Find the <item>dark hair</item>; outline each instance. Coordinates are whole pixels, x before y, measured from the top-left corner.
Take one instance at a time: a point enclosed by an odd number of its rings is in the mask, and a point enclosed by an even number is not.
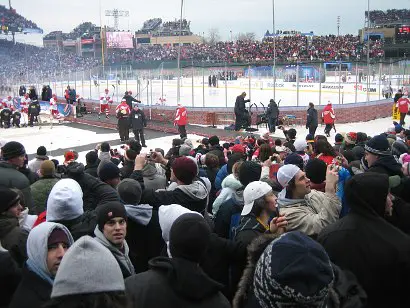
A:
[[[292,128],[287,131],[287,135],[289,139],[295,139],[296,137],[297,131],[293,128]]]
[[[230,144],[228,143],[223,143],[222,147],[225,149],[229,150],[230,146]]]
[[[125,294],[125,292],[118,291],[114,292],[106,292],[98,293],[80,294],[68,295],[55,298],[51,299],[48,303],[42,307],[46,308],[81,308],[85,307],[90,308],[125,308],[129,307],[129,303]]]
[[[271,157],[273,153],[272,154],[272,149],[269,144],[262,144],[260,148],[258,157],[261,162],[264,162]]]
[[[98,156],[96,152],[95,151],[91,151],[86,154],[86,163],[91,165],[92,164],[96,163],[98,159]]]
[[[329,142],[326,140],[319,140],[316,144],[315,151],[316,149],[316,154],[322,154],[328,156],[336,157],[337,156],[336,152]]]
[[[347,160],[349,164],[353,161],[357,159],[356,158],[354,152],[351,150],[345,150],[347,151],[343,151],[342,156],[343,154],[343,157]]]
[[[209,139],[209,143],[211,146],[218,145],[220,141],[218,137],[219,136],[211,136]]]
[[[176,138],[172,140],[172,146],[175,147],[179,146],[183,143],[181,139],[177,138]]]
[[[362,142],[368,141],[367,140],[367,134],[362,132],[358,132],[357,135],[356,141],[357,143]]]
[[[22,191],[19,189],[12,187],[14,188],[9,188],[13,191],[16,192],[19,196],[20,201],[20,205],[24,208],[26,207],[26,204],[25,197]]]
[[[258,138],[256,142],[259,147],[266,143],[267,142],[263,139],[259,138],[259,140]]]
[[[323,183],[325,181],[326,177],[327,166],[325,162],[319,159],[315,158],[313,158],[308,161],[305,168],[306,175],[310,180],[312,183],[319,184]]]
[[[209,139],[207,138],[203,138],[201,142],[203,145],[208,146],[209,146]]]
[[[154,151],[157,152],[161,153],[163,157],[165,155],[164,152],[165,151],[161,148],[155,148]]]
[[[309,107],[314,107],[314,105],[311,101],[309,104]]]
[[[251,213],[257,217],[259,217],[263,211],[266,207],[266,203],[265,196],[263,196],[259,198],[255,200],[254,199],[254,203],[252,209],[250,213]]]
[[[293,199],[293,192],[296,187],[295,177],[293,177],[288,183],[287,187],[286,188],[286,193],[285,198],[289,199]]]
[[[216,155],[211,153],[207,153],[205,157],[205,165],[210,169],[214,169],[219,167],[219,159]]]
[[[141,151],[142,147],[142,146],[138,140],[137,142],[134,138],[132,141],[131,139],[128,143],[130,149],[136,152],[137,155],[139,155]]]
[[[102,144],[101,142],[100,149],[102,152],[109,152],[110,150],[110,146],[108,142],[103,142]]]
[[[278,138],[278,139],[275,140],[275,146],[282,146],[282,140]]]

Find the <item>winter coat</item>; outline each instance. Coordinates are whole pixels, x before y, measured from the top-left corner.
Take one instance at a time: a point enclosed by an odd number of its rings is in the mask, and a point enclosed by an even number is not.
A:
[[[150,270],[146,272],[128,278],[125,282],[126,290],[126,294],[131,303],[131,307],[163,307],[174,308],[172,307],[197,308],[219,308],[230,307],[228,300],[221,294],[222,285],[209,278],[197,264],[190,261],[179,258],[167,258],[161,257],[150,260]]]
[[[267,110],[266,114],[268,118],[270,118],[274,119],[279,117],[279,109],[277,104],[275,103],[277,102],[270,102],[270,103]]]
[[[175,119],[174,120],[174,124],[178,125],[179,126],[183,126],[187,125],[188,121],[187,115],[187,111],[185,107],[178,107],[176,111]]]
[[[402,167],[402,165],[396,160],[394,156],[390,155],[388,156],[381,156],[373,163],[371,167],[368,168],[367,172],[372,172],[381,173],[385,174],[389,176],[393,176],[397,175],[401,177],[403,176]]]
[[[129,178],[133,172],[134,170],[135,165],[134,161],[131,161],[124,158],[123,166],[121,169],[120,167],[121,179]]]
[[[240,115],[241,116],[245,113],[246,109],[246,107],[245,103],[250,101],[249,99],[245,100],[243,96],[241,95],[236,98],[236,100],[234,110],[234,112],[236,116]]]
[[[98,178],[97,170],[99,163],[97,163],[93,165],[88,165],[88,163],[85,167],[84,173],[86,173],[96,178]]]
[[[211,187],[209,195],[208,206],[208,212],[212,213],[212,206],[216,198],[217,191],[215,187],[215,179],[217,174],[219,170],[219,168],[215,168],[211,169],[204,167],[199,170],[199,176],[208,178],[211,184]]]
[[[229,200],[238,189],[242,188],[242,184],[237,180],[233,174],[229,174],[222,182],[222,189],[218,197],[214,200],[212,211],[213,215],[216,215],[220,207],[225,201]]]
[[[152,190],[165,189],[166,187],[167,181],[165,177],[157,174],[157,169],[154,165],[150,164],[146,164],[142,170],[142,174],[144,182],[144,185],[145,189]]]
[[[388,177],[384,175],[375,176],[367,173],[363,173],[354,177],[346,183],[345,192],[351,210],[345,217],[323,229],[318,238],[330,257],[331,261],[346,270],[350,270],[355,275],[367,294],[368,298],[368,307],[410,307],[410,299],[408,292],[410,285],[410,238],[405,234],[387,222],[384,218],[386,199],[388,192]]]
[[[31,115],[38,116],[40,111],[39,110],[38,106],[38,102],[33,102],[29,104],[28,109],[28,113],[29,117]]]
[[[109,241],[100,230],[97,225],[94,231],[95,238],[98,242],[107,248],[112,254],[117,261],[120,268],[122,272],[124,279],[131,276],[131,275],[135,274],[135,270],[129,257],[129,249],[128,245],[126,241],[124,241],[124,252],[120,250]]]
[[[288,222],[287,229],[289,231],[299,231],[305,233],[306,235],[314,237],[318,235],[322,229],[338,220],[341,209],[341,203],[337,196],[332,194],[324,193],[313,190],[303,199],[286,199],[286,190],[284,189],[279,193],[277,203],[279,207],[280,214],[285,216]]]
[[[189,185],[180,185],[172,190],[162,191],[156,191],[144,189],[141,201],[141,203],[150,205],[157,209],[162,205],[178,204],[193,211],[201,213],[205,210],[207,205],[209,192],[205,184],[201,180],[197,180]],[[134,171],[131,177],[144,185],[144,183],[141,171]]]
[[[219,170],[216,176],[215,181],[215,187],[218,191],[219,190],[222,188],[222,181],[228,176],[227,165],[228,164],[224,164]]]
[[[20,267],[21,267],[27,258],[26,241],[27,243],[28,232],[20,228],[18,218],[6,213],[7,214],[0,214],[0,242],[4,249],[9,250],[10,254]]]
[[[140,129],[142,129],[147,126],[146,119],[144,112],[140,109],[137,110],[133,109],[130,114],[130,123],[133,130]]]
[[[48,156],[41,156],[37,155],[36,158],[35,158],[28,163],[28,167],[32,172],[37,173],[40,168],[41,164],[46,160],[49,160]]]
[[[222,203],[214,219],[215,225],[215,233],[219,236],[228,239],[233,237],[232,231],[231,227],[236,227],[233,223],[233,217],[237,217],[237,225],[239,225],[240,218],[240,214],[242,210],[244,204],[243,193],[243,189],[241,188],[234,193],[232,198]]]
[[[83,192],[84,210],[85,211],[93,210],[100,204],[111,201],[119,201],[119,196],[115,189],[103,182],[99,179],[92,176],[84,172],[84,165],[76,162],[71,162],[67,167],[67,177],[73,179],[77,181],[81,187]]]
[[[217,145],[211,146],[208,153],[209,153],[213,154],[217,156],[219,160],[219,166],[222,166],[226,164],[224,153],[224,148],[218,144]]]
[[[13,296],[12,300],[10,304],[9,308],[21,308],[25,307],[36,308],[42,308],[45,303],[50,300],[51,293],[52,289],[52,284],[46,281],[25,266],[22,272],[22,280]]]
[[[325,124],[334,124],[335,120],[335,113],[332,107],[333,106],[329,104],[325,106],[322,113],[322,118]]]
[[[408,113],[409,109],[410,100],[406,97],[401,97],[397,102],[397,103],[400,113]]]
[[[317,110],[313,107],[309,107],[307,111],[306,128],[312,127],[313,128],[318,126],[318,115]]]
[[[361,160],[364,156],[365,152],[364,145],[365,147],[365,143],[359,142],[361,143],[357,143],[352,150],[354,157],[355,160]]]
[[[13,295],[19,284],[21,279],[21,270],[17,267],[17,263],[13,259],[8,251],[4,250],[0,245],[0,290],[2,290],[2,295],[0,298],[0,308],[5,308],[9,307],[9,304],[13,296]]]
[[[17,170],[15,166],[7,162],[0,162],[0,184],[9,188],[16,188],[22,191],[24,195],[25,200],[25,204],[30,210],[32,207],[32,196],[30,186],[30,182],[26,176]]]
[[[160,256],[161,251],[165,244],[162,237],[162,232],[159,224],[158,211],[149,205],[139,204],[141,205],[125,205],[128,219],[127,224],[127,233],[126,240],[129,247],[129,257],[134,267],[137,274],[148,270],[148,261],[153,258]]]
[[[141,101],[135,99],[133,96],[129,95],[124,95],[123,99],[127,100],[126,101],[126,103],[129,107],[131,111],[133,109],[132,102],[136,102],[141,103]]]
[[[49,195],[53,187],[59,180],[58,178],[50,177],[44,177],[46,178],[41,178],[30,186],[33,198],[33,205],[31,211],[31,212],[37,215],[46,210],[46,206],[48,198]]]

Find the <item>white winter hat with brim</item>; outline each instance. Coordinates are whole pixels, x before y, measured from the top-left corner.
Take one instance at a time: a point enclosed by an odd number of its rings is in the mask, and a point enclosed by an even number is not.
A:
[[[289,183],[296,175],[301,169],[298,167],[294,165],[290,164],[286,165],[285,165],[280,168],[279,169],[277,173],[277,179],[279,183],[283,188],[287,187]]]
[[[241,214],[243,216],[249,215],[249,214],[252,210],[254,203],[254,201],[264,196],[270,192],[272,192],[272,187],[268,184],[266,182],[258,181],[254,181],[247,185],[243,192],[244,202],[244,206],[242,211]]]

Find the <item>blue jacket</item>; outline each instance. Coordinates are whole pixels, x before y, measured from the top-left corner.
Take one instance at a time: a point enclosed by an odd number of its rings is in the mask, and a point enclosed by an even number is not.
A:
[[[221,190],[222,188],[222,181],[229,175],[227,169],[227,164],[221,167],[221,168],[218,172],[215,179],[215,187],[217,191]]]

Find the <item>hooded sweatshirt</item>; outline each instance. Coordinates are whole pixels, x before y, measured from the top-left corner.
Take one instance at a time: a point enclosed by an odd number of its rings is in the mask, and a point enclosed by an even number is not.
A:
[[[399,163],[393,155],[390,155],[386,156],[382,156],[377,159],[367,171],[370,172],[374,172],[387,174],[389,176],[394,176],[396,175],[403,176],[401,163]]]
[[[67,236],[69,247],[75,242],[67,228],[60,224],[48,222],[44,222],[33,229],[30,233],[27,242],[27,248],[28,258],[25,269],[23,267],[23,272],[22,279],[14,295],[9,307],[14,308],[27,307],[40,308],[49,300],[53,286],[54,276],[53,278],[47,266],[48,244],[48,240],[53,230],[58,229],[63,230]]]
[[[216,199],[213,204],[213,210],[212,208],[213,215],[216,215],[221,205],[222,204],[229,199],[233,197],[234,194],[237,190],[242,188],[242,185],[239,180],[237,180],[233,174],[231,174],[225,178],[222,182],[222,190],[219,195]]]
[[[339,199],[336,195],[320,192],[313,190],[302,199],[290,199],[286,198],[286,189],[284,189],[279,193],[277,202],[280,214],[286,216],[288,223],[287,230],[292,231],[300,231],[309,236],[317,236],[322,229],[328,225],[334,223],[339,217],[341,209],[341,203]]]
[[[146,164],[142,170],[142,172],[144,183],[145,189],[151,189],[155,191],[155,190],[160,189],[165,189],[166,187],[166,177],[157,174],[157,169],[154,165],[150,164]]]
[[[129,247],[126,241],[124,239],[124,253],[120,250],[109,241],[99,229],[97,225],[94,231],[95,237],[97,241],[108,249],[109,249],[117,261],[120,267],[124,277],[124,279],[136,273],[130,259],[128,255],[129,255]]]
[[[173,204],[165,206],[161,206],[158,213],[159,217],[159,222],[162,232],[162,236],[167,246],[167,251],[169,258],[171,255],[169,248],[169,238],[170,232],[172,225],[181,215],[189,213],[196,213],[199,215],[201,214],[190,210],[180,205],[176,204]]]

